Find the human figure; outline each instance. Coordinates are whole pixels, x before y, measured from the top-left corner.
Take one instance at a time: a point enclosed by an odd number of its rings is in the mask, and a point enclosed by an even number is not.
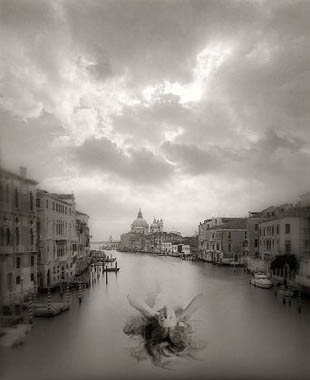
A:
[[[147,352],[151,357],[155,364],[161,364],[161,357],[175,356],[179,356],[194,347],[191,337],[192,329],[188,322],[192,314],[200,308],[203,298],[202,294],[199,294],[191,300],[186,307],[173,307],[167,303],[168,299],[162,293],[156,296],[154,304],[152,307],[140,298],[129,295],[127,297],[130,305],[140,312],[142,318],[129,321],[123,330],[127,335],[144,337],[144,346]]]

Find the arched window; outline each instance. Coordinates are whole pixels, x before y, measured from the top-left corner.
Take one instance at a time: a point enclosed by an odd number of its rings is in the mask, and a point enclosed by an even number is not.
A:
[[[18,208],[19,206],[19,193],[17,188],[15,188],[15,208]]]
[[[0,181],[0,201],[3,201],[4,199],[4,188],[2,183]]]
[[[30,210],[33,211],[33,194],[34,193],[30,192]]]
[[[15,229],[15,244],[18,246],[20,244],[20,240],[19,229],[17,226]]]
[[[11,235],[10,230],[7,226],[6,233],[6,244],[7,246],[10,245]]]
[[[0,233],[0,246],[4,246],[4,242],[5,238],[4,228],[2,227],[1,226]]]

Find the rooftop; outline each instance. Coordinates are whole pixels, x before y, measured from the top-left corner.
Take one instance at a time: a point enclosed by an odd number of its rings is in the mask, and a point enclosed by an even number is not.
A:
[[[12,177],[16,179],[24,181],[30,183],[34,185],[36,185],[39,183],[33,179],[25,177],[25,176],[18,174],[17,173],[6,170],[0,167],[0,174]]]

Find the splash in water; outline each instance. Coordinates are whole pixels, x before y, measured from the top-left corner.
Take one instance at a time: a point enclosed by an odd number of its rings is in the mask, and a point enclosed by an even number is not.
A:
[[[155,365],[168,368],[173,359],[181,357],[190,357],[196,359],[195,353],[205,347],[205,344],[196,342],[193,337],[194,332],[190,324],[191,315],[200,308],[202,298],[202,294],[198,294],[185,308],[176,307],[174,308],[167,304],[161,297],[157,297],[157,300],[152,307],[141,299],[128,295],[128,300],[130,305],[140,312],[139,316],[133,317],[128,320],[124,328],[125,334],[138,339],[139,343],[138,347],[132,348],[131,353],[138,361],[147,359],[149,356]]]

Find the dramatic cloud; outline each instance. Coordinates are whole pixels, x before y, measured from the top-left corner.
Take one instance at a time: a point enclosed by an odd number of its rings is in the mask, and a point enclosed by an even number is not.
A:
[[[82,145],[73,149],[73,160],[81,167],[83,171],[90,172],[99,172],[115,174],[125,179],[144,184],[152,183],[153,184],[159,184],[172,174],[173,167],[161,158],[156,156],[151,152],[143,148],[139,149],[130,148],[126,153],[120,149],[113,143],[107,139],[102,138],[100,139],[86,140]]]
[[[0,18],[0,115],[1,119],[0,149],[2,165],[12,170],[21,165],[28,165],[29,173],[41,182],[40,186],[59,191],[74,191],[83,211],[90,213],[95,238],[107,237],[112,232],[117,235],[127,229],[140,206],[148,218],[163,217],[168,227],[192,234],[200,220],[213,215],[245,215],[247,211],[286,201],[295,201],[299,194],[310,190],[310,71],[310,54],[309,1],[240,1],[218,0],[100,1],[58,0],[36,1],[2,0]]]

